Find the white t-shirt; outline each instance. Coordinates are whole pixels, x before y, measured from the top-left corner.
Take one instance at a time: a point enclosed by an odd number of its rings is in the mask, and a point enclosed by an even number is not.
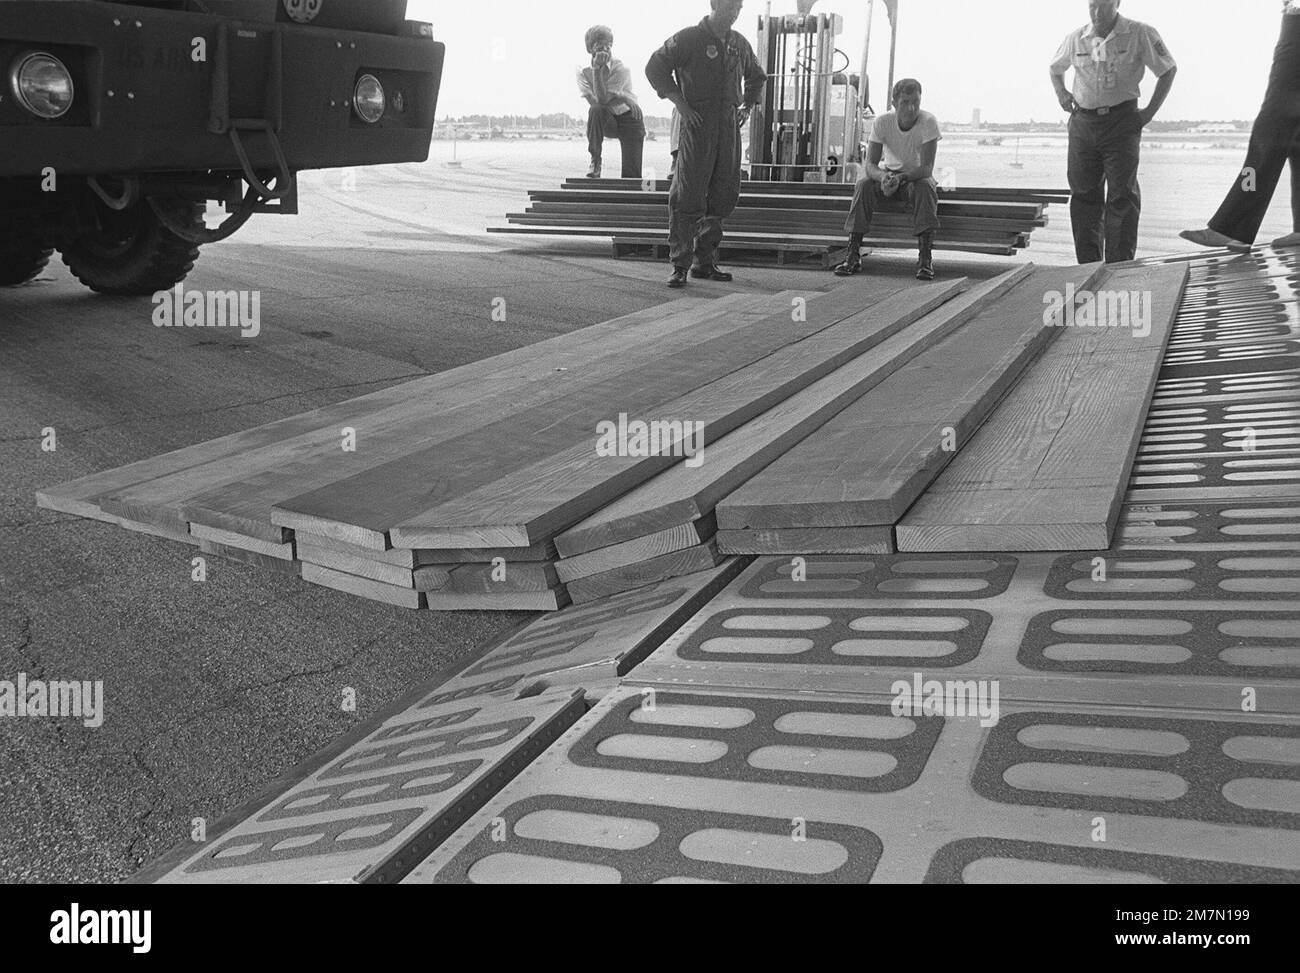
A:
[[[884,146],[881,168],[893,171],[900,171],[906,166],[918,166],[922,164],[921,150],[926,143],[941,140],[942,136],[937,119],[933,114],[922,110],[915,125],[907,132],[901,130],[896,112],[889,112],[876,117],[868,141]]]

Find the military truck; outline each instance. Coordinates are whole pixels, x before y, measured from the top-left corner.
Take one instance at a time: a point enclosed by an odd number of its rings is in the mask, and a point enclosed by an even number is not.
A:
[[[0,9],[0,286],[25,283],[39,274],[57,249],[75,277],[97,292],[116,295],[149,294],[172,287],[190,272],[203,245],[230,237],[254,215],[298,213],[297,174],[303,170],[424,161],[428,158],[445,53],[430,24],[406,21],[407,0],[5,0]]]

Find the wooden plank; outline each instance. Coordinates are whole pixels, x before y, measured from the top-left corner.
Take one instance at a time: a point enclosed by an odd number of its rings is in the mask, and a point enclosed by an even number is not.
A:
[[[661,454],[644,457],[599,455],[595,447],[596,423],[576,445],[555,452],[507,477],[494,477],[489,483],[448,503],[426,509],[394,526],[391,537],[395,546],[422,548],[525,545],[555,534],[678,461],[663,452],[680,448],[682,436],[661,444]],[[669,402],[660,401],[652,416],[696,425],[706,443],[713,442],[907,328],[967,289],[968,282],[964,278],[950,284],[911,288],[873,308],[823,328],[803,324],[814,332],[807,338]],[[628,407],[628,416],[651,418],[651,413]],[[621,407],[606,413],[608,419],[622,411]]]
[[[655,245],[665,245],[668,237],[666,232],[652,234],[645,231],[631,231],[623,232],[600,227],[567,227],[563,228],[510,226],[506,227],[488,227],[486,232],[502,234],[616,238],[621,242]],[[771,234],[750,233],[729,235],[727,246],[760,249],[773,243],[791,246],[801,243],[817,247],[828,247],[842,244],[844,235],[832,236],[800,236],[792,234]],[[943,250],[999,256],[1013,256],[1015,248],[1009,245],[964,243],[942,245]],[[874,236],[865,241],[866,245],[881,249],[911,249],[915,247],[915,240],[890,239]]]
[[[566,608],[572,602],[564,589],[560,588],[549,592],[533,593],[474,594],[437,592],[426,595],[428,609],[435,611],[454,611],[550,612]]]
[[[401,608],[418,609],[425,607],[424,594],[407,587],[400,587],[332,570],[309,563],[302,563],[301,573],[304,581],[349,594]]]
[[[297,532],[295,536],[299,552],[310,549],[315,553],[331,553],[348,557],[411,570],[419,565],[418,552],[407,549],[396,549],[385,551],[379,551],[364,548],[338,541],[325,535]]]
[[[1150,335],[1141,338],[1132,328],[1097,327],[1064,329],[1048,353],[899,524],[896,537],[900,551],[1042,551],[1107,549],[1110,545],[1151,400],[1188,274],[1186,265],[1119,268],[1108,274],[1098,289],[1149,293],[1153,303]]]
[[[190,530],[191,534],[202,541],[208,541],[222,546],[243,550],[270,558],[285,561],[295,561],[294,543],[276,544],[218,529],[209,528],[202,525],[191,525]]]
[[[220,473],[202,471],[209,480],[205,488],[192,492],[182,505],[185,519],[250,534],[264,533],[271,539],[288,527],[311,530],[311,524],[272,524],[271,510],[275,504],[346,479],[405,456],[467,434],[487,424],[570,397],[579,388],[627,369],[628,357],[644,353],[681,331],[704,334],[729,333],[742,327],[746,319],[735,314],[764,306],[774,298],[761,295],[733,295],[712,303],[679,311],[673,303],[641,321],[642,326],[605,336],[598,345],[585,347],[576,339],[547,355],[495,372],[483,381],[444,395],[413,395],[397,406],[376,414],[354,417],[347,423],[357,434],[356,452],[343,452],[338,427],[242,456],[224,465]]]
[[[619,330],[656,320],[657,307],[588,328],[573,334],[560,336],[492,358],[405,383],[399,383],[379,391],[299,415],[82,478],[37,493],[38,507],[114,523],[123,516],[103,511],[99,498],[194,467],[203,467],[324,428],[335,430],[346,420],[401,403],[411,398],[482,382],[501,369],[533,361],[576,340],[583,344],[594,343]],[[150,509],[149,514],[179,532],[187,532],[178,510],[169,519]]]
[[[928,340],[938,342],[970,321],[1031,275],[1032,264],[982,284],[933,312],[926,320],[863,355],[708,447],[707,463],[694,467],[681,462],[602,508],[557,537],[557,548],[566,559],[688,524],[712,513],[718,504],[821,427],[915,356],[927,356],[926,346],[915,339],[931,327]]]
[[[1084,267],[1040,268],[982,311],[965,326],[900,369],[719,503],[719,524],[723,530],[741,530],[894,525],[975,433],[1028,366],[1062,330],[1043,326],[1044,293],[1086,290],[1102,275],[1102,264]]]
[[[706,544],[672,553],[600,574],[576,580],[566,587],[574,604],[580,605],[671,579],[685,576],[712,569],[725,562],[727,557],[719,553],[715,540]]]
[[[708,385],[785,347],[862,312],[860,308],[872,290],[856,291],[840,288],[808,304],[807,320],[793,320],[791,299],[779,296],[770,311],[728,316],[732,329],[701,340],[667,342],[667,347],[625,360],[624,371],[579,385],[553,409],[530,409],[503,417],[431,448],[403,454],[398,460],[277,505],[272,517],[276,525],[326,533],[353,543],[383,549],[389,545],[389,529],[425,511],[483,488],[546,457],[578,444],[590,450],[598,423],[621,414],[646,414],[670,400]],[[416,543],[399,545],[420,549],[529,546],[548,538],[537,538],[485,543]]]
[[[695,521],[562,560],[556,566],[559,579],[566,583],[700,545],[712,539],[716,532],[716,519],[710,515]]]
[[[299,540],[297,547],[299,560],[335,571],[398,587],[415,588],[413,569],[314,546]]]
[[[560,582],[555,566],[550,564],[508,562],[499,568],[491,564],[477,565],[449,565],[419,568],[416,572],[417,589],[429,592],[476,594],[531,594],[548,592],[559,586]],[[441,571],[446,579],[440,584],[433,583],[432,574]]]
[[[799,556],[825,554],[894,554],[895,547],[892,527],[844,528],[720,530],[716,536],[720,552],[727,555],[784,555]]]
[[[271,557],[251,551],[203,540],[199,542],[199,550],[204,554],[247,565],[262,570],[296,577],[300,575],[300,564],[295,561],[286,561],[277,557]]]

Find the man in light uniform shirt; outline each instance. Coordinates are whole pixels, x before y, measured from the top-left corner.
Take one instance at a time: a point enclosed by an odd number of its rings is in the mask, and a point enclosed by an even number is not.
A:
[[[1119,15],[1120,0],[1089,0],[1090,23],[1068,35],[1053,60],[1050,74],[1061,108],[1071,113],[1068,174],[1071,193],[1071,219],[1079,263],[1128,261],[1136,256],[1141,209],[1141,194],[1138,179],[1142,131],[1161,109],[1170,91],[1178,67],[1155,28]],[[1148,108],[1139,110],[1140,84],[1148,67],[1159,79]],[[1073,90],[1067,90],[1064,79],[1069,69],[1074,69]]]

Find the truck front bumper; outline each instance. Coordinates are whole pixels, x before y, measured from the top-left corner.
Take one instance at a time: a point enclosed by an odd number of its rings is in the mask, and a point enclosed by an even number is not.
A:
[[[240,171],[241,166],[228,130],[246,120],[275,132],[291,170],[425,161],[428,156],[446,47],[428,37],[385,35],[270,22],[240,22],[216,16],[82,0],[56,2],[0,2],[0,93],[0,177],[39,177],[51,167],[61,175],[120,175],[150,172]],[[53,54],[69,67],[77,91],[73,106],[61,119],[37,119],[17,101],[9,76],[14,62],[37,50]],[[351,104],[358,80],[368,73],[384,84],[388,107],[376,123],[363,122]],[[277,163],[270,138],[254,126],[242,140],[255,168],[272,171]]]

